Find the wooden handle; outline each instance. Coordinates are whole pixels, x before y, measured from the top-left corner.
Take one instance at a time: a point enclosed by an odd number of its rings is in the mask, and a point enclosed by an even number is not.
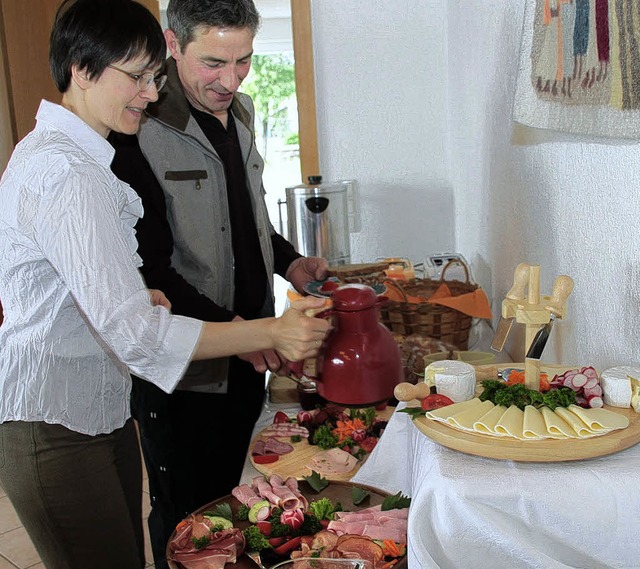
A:
[[[554,313],[557,316],[561,315],[563,306],[572,291],[574,286],[574,282],[572,278],[566,275],[561,275],[554,280],[551,298],[549,302],[544,308]]]
[[[505,297],[511,300],[523,300],[526,296],[525,291],[528,284],[530,265],[527,263],[519,263],[514,271],[514,276],[513,285]]]

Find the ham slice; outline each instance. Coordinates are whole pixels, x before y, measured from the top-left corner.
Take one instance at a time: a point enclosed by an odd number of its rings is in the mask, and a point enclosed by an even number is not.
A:
[[[306,466],[311,470],[316,470],[319,474],[330,475],[340,475],[345,474],[354,469],[357,463],[357,459],[347,452],[337,448],[333,448],[328,450],[317,453],[312,457],[310,463]]]
[[[293,423],[274,423],[266,428],[261,434],[266,437],[271,436],[275,437],[288,438],[297,435],[303,438],[308,438],[309,432],[306,428]]]
[[[169,544],[169,548],[171,552],[171,559],[179,563],[186,569],[221,569],[228,563],[235,563],[244,550],[245,540],[241,531],[236,528],[232,528],[217,532],[211,532],[211,522],[206,518],[200,515],[192,515],[185,519],[186,523],[176,534]],[[209,545],[203,548],[197,549],[192,539],[197,539],[209,536]]]
[[[250,508],[256,503],[263,499],[253,488],[246,484],[241,485],[237,486],[232,490],[232,495],[240,502],[246,506]]]
[[[276,505],[284,510],[294,510],[304,507],[299,497],[299,493],[294,492],[289,486],[285,485],[284,481],[278,475],[271,475],[268,482],[271,487],[272,491],[278,498],[278,502]]]
[[[407,535],[407,528],[408,508],[395,509],[382,512],[380,506],[376,506],[355,512],[336,512],[336,520],[329,522],[328,530],[334,531],[339,535],[351,534],[367,536],[373,539],[380,540],[388,539],[400,543],[406,543]]]

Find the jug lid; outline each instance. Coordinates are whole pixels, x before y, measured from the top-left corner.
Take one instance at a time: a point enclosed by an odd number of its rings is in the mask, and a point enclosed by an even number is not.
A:
[[[360,311],[371,307],[375,305],[377,301],[377,296],[373,288],[367,285],[356,283],[342,285],[334,291],[331,295],[334,309],[340,311]]]

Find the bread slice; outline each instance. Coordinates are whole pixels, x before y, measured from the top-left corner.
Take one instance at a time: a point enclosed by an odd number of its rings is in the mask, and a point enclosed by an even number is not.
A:
[[[378,263],[347,264],[330,267],[329,268],[326,276],[338,278],[343,283],[360,283],[370,285],[381,283],[385,280],[386,276],[384,271],[389,268],[389,262],[382,262]]]

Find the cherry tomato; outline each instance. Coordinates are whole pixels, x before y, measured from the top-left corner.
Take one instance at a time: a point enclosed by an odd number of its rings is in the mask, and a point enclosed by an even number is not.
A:
[[[446,396],[438,394],[432,394],[422,399],[421,403],[421,407],[424,411],[428,411],[453,404],[454,403],[451,399]]]

